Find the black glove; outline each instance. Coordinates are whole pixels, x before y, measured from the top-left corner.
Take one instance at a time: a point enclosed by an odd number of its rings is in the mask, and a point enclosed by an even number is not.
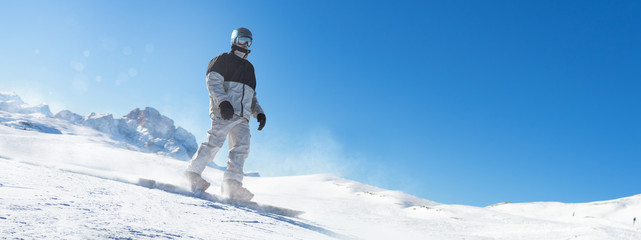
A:
[[[266,123],[266,118],[265,114],[261,113],[257,115],[257,120],[259,123],[258,131],[262,130]]]
[[[229,101],[224,101],[219,104],[219,106],[221,115],[224,120],[228,120],[232,118],[234,114],[234,110],[233,107]]]

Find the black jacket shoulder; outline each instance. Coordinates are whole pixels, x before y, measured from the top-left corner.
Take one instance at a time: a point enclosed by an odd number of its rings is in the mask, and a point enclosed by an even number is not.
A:
[[[226,52],[217,56],[210,61],[208,65],[206,75],[213,71],[218,73],[224,77],[224,81],[228,81],[237,82],[245,84],[249,86],[255,90],[256,86],[256,79],[253,64],[247,60],[241,58],[237,56],[231,52]]]

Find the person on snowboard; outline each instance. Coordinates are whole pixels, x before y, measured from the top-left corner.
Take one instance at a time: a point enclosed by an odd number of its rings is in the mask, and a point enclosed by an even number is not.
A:
[[[249,120],[252,115],[259,123],[258,131],[262,130],[266,122],[266,117],[263,110],[257,101],[256,92],[256,79],[253,65],[247,60],[253,38],[251,32],[246,28],[238,28],[232,31],[231,40],[231,51],[219,55],[209,62],[206,73],[206,81],[210,99],[210,117],[212,121],[212,127],[208,132],[208,141],[201,144],[186,169],[185,175],[191,186],[192,191],[204,191],[211,185],[200,176],[208,163],[212,161],[228,136],[229,140],[229,150],[227,168],[224,174],[221,189],[222,197],[246,201],[252,200],[254,195],[248,190],[242,186],[244,163],[249,154],[250,138]]]

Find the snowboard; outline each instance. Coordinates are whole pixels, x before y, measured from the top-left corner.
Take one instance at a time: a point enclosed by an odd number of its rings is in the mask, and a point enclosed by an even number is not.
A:
[[[156,189],[171,193],[187,196],[195,197],[207,201],[231,205],[237,207],[249,209],[260,212],[270,213],[290,217],[297,217],[305,212],[281,207],[258,203],[253,201],[246,201],[224,198],[222,196],[201,191],[192,192],[185,187],[169,183],[162,182],[151,179],[139,178],[138,185],[152,189]]]

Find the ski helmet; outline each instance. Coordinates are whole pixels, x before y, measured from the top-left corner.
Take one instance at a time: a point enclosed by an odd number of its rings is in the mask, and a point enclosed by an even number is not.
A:
[[[253,39],[252,34],[250,30],[246,28],[240,27],[241,28],[234,29],[231,35],[231,44],[239,43],[240,44],[245,44],[249,47],[250,46]]]

